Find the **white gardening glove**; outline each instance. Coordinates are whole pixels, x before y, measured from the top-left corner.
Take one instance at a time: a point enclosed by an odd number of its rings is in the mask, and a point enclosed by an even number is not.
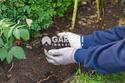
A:
[[[64,32],[56,34],[61,37],[66,37],[68,40],[71,46],[71,47],[76,48],[82,48],[81,42],[80,35],[75,34],[70,32]]]
[[[66,65],[72,63],[76,63],[75,58],[74,60],[74,55],[76,51],[76,49],[68,47],[67,48],[55,49],[49,50],[47,53],[47,50],[43,50],[45,51],[45,55],[48,57],[46,58],[48,62],[53,64],[56,65]]]

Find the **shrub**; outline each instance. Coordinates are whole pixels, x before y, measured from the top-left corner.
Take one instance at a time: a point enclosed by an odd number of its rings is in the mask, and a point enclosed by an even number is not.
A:
[[[64,14],[66,10],[68,10],[72,3],[72,0],[3,0],[2,2],[1,0],[0,7],[0,19],[4,18],[8,18],[14,20],[16,23],[19,19],[20,20],[22,24],[26,24],[26,19],[29,18],[27,19],[31,19],[33,20],[32,27],[31,25],[30,30],[34,32],[34,31],[38,31],[44,29],[46,29],[52,22],[52,18],[55,16],[63,16],[63,14]]]
[[[0,21],[0,57],[1,61],[2,61],[6,60],[9,64],[12,60],[14,56],[15,58],[19,59],[23,59],[25,58],[25,54],[22,48],[16,45],[15,42],[18,38],[18,40],[22,39],[26,41],[27,40],[29,40],[29,33],[28,29],[26,29],[24,25],[19,25],[19,23],[15,24],[8,19],[4,19]]]

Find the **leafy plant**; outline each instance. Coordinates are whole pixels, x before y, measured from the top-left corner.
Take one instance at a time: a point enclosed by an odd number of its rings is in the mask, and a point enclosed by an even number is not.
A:
[[[65,12],[69,9],[71,9],[71,5],[73,4],[74,0],[53,0],[52,2],[52,6],[54,10],[54,17],[55,15],[58,16],[63,16]]]
[[[38,33],[38,31],[48,28],[49,25],[52,24],[54,15],[55,16],[63,16],[64,12],[69,9],[72,3],[72,0],[3,0],[1,1],[0,2],[0,19],[3,19],[3,20],[0,21],[0,57],[1,61],[2,61],[6,60],[9,64],[12,60],[14,56],[15,58],[19,59],[23,59],[25,58],[25,54],[23,49],[15,44],[16,39],[17,40],[21,40],[21,39],[26,41],[29,40],[29,36],[30,36],[29,32],[30,32],[32,36],[37,33]],[[19,23],[15,24],[17,22],[20,21],[20,26]],[[27,23],[27,18],[29,22],[30,21],[31,22]],[[10,18],[8,19],[4,19],[5,18]],[[11,19],[12,21],[8,20]],[[27,26],[24,26],[25,25]],[[30,25],[32,26],[29,26]]]
[[[5,0],[0,3],[0,19],[7,18],[11,19],[15,22],[17,22],[19,19],[21,24],[26,24],[26,19],[30,19],[34,21],[33,22],[30,28],[30,32],[32,33],[37,32],[40,30],[42,30],[48,28],[49,25],[52,24],[53,20],[53,17],[56,16],[63,16],[66,10],[67,11],[69,9],[72,3],[72,0]]]
[[[18,59],[25,59],[25,55],[24,51],[21,47],[16,45],[15,42],[16,40],[20,40],[22,39],[26,41],[29,40],[30,37],[28,29],[24,27],[26,26],[22,25],[19,25],[19,23],[15,24],[8,19],[2,19],[4,20],[0,20],[0,57],[1,61],[7,60],[6,61],[9,63],[11,63],[12,59],[13,61],[13,57],[14,57]]]

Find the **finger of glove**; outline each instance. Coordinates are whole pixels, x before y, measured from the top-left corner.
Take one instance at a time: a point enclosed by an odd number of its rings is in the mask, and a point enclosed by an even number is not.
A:
[[[55,57],[51,54],[48,53],[46,49],[44,49],[44,52],[46,56],[50,59],[55,59]]]
[[[69,36],[67,35],[71,33],[69,32],[64,32],[56,34],[61,37],[65,36]]]
[[[48,62],[55,65],[59,65],[57,62],[52,59],[46,58]]]
[[[49,50],[48,53],[51,55],[59,55],[57,56],[62,55],[63,51],[62,53],[61,49],[51,49],[53,50]]]
[[[51,55],[46,51],[48,50],[44,49],[44,52],[46,56]]]
[[[57,34],[59,36],[65,36],[66,34],[66,32],[62,32]]]

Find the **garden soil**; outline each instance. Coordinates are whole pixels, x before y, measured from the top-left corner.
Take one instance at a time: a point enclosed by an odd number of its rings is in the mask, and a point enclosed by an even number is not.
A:
[[[1,62],[0,65],[0,83],[64,83],[64,81],[71,77],[77,71],[78,65],[74,64],[72,64],[64,66],[55,66],[51,64],[50,64],[46,61],[46,57],[43,50],[44,48],[41,43],[41,36],[43,35],[40,35],[36,38],[31,40],[31,41],[25,43],[24,42],[22,46],[24,47],[26,53],[26,57],[28,57],[24,60],[15,60],[9,65],[4,62],[5,63]],[[104,21],[97,20],[97,15],[95,15],[95,11],[96,11],[93,5],[87,4],[88,5],[83,5],[79,7],[78,12],[77,20],[76,25],[74,32],[78,34],[82,34],[86,35],[92,33],[92,32],[97,30],[109,28],[117,25],[124,24],[125,24],[125,4],[121,5],[112,5],[110,4],[106,5],[105,11],[104,15],[102,15],[105,19],[102,20]],[[54,22],[50,27],[48,30],[41,31],[41,34],[51,34],[55,35],[57,33],[64,31],[68,31],[71,26],[71,18],[72,14],[70,11],[69,13],[64,16],[65,17],[58,18],[54,18],[55,21]]]

